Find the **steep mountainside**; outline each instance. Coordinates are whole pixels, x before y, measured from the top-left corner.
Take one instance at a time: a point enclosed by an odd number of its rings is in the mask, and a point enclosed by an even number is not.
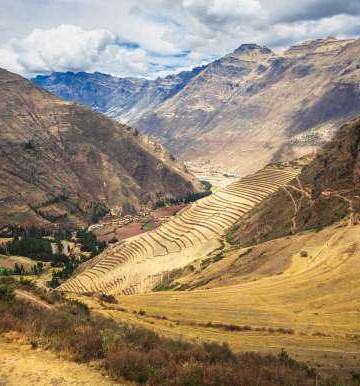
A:
[[[305,167],[299,177],[290,184],[263,202],[257,210],[249,213],[247,217],[230,230],[227,240],[245,245],[256,243],[297,232],[311,229],[318,230],[347,216],[350,225],[358,221],[360,212],[360,117],[341,127],[332,141],[325,145],[318,153],[314,160]]]
[[[159,145],[130,128],[120,124],[98,113],[93,112],[76,104],[64,101],[36,86],[28,80],[4,70],[0,70],[0,210],[1,224],[16,223],[14,224],[48,226],[52,222],[70,224],[85,223],[94,220],[107,209],[129,211],[146,203],[152,203],[162,196],[177,197],[193,192],[197,185],[187,170]]]
[[[118,118],[122,122],[128,122],[129,120],[155,108],[167,99],[173,96],[178,92],[195,76],[203,69],[199,66],[191,71],[183,72],[154,80],[131,78],[120,78],[98,72],[94,73],[79,72],[53,73],[50,76],[42,75],[37,76],[34,80],[38,85],[66,100],[78,102],[91,108],[96,111],[102,112],[111,117]]]
[[[265,48],[254,45],[244,45],[229,55],[211,64],[189,82],[185,88],[154,111],[143,116],[134,124],[139,130],[149,133],[161,139],[170,150],[187,159],[204,157],[221,164],[233,167],[240,173],[256,170],[265,163],[294,158],[310,152],[330,138],[337,126],[360,112],[360,40],[352,41],[341,41],[330,39],[309,42],[291,48],[282,54],[276,54]]]
[[[121,106],[139,96],[132,91],[133,85],[122,86],[119,101],[113,99],[111,103],[113,107],[105,112],[121,119],[128,119],[132,126],[159,139],[170,151],[186,160],[209,159],[215,164],[232,169],[241,175],[257,170],[270,162],[293,159],[313,151],[331,138],[336,128],[360,112],[360,40],[338,40],[333,37],[308,42],[292,47],[283,53],[275,53],[267,48],[252,44],[244,44],[232,53],[183,78],[178,91],[163,93],[157,89],[165,80],[158,80],[152,85],[154,93],[160,92],[162,98],[154,98],[151,92],[149,97],[139,99],[129,115],[127,108],[116,109],[115,105]],[[61,87],[67,87],[64,81],[58,82],[53,76],[39,84],[58,94]],[[84,87],[82,81],[79,87],[75,82],[72,88],[81,91]],[[93,106],[93,97],[89,103],[84,96],[83,102]],[[98,104],[102,103],[102,97],[96,98]],[[137,80],[140,85],[147,81]],[[81,73],[74,77],[81,79]],[[171,76],[169,82],[173,84]]]

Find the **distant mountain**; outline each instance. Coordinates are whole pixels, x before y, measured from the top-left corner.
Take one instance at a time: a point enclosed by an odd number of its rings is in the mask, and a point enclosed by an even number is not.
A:
[[[269,49],[255,44],[245,44],[226,56],[178,80],[178,76],[170,77],[168,81],[175,87],[176,92],[160,93],[162,97],[152,101],[158,86],[162,91],[164,80],[159,79],[152,84],[151,93],[146,92],[130,109],[121,107],[139,96],[131,90],[137,83],[140,90],[147,81],[133,79],[131,85],[121,88],[121,96],[109,103],[106,113],[121,120],[125,119],[142,132],[152,135],[159,140],[176,155],[188,160],[205,159],[234,170],[241,175],[257,170],[268,163],[296,158],[313,151],[331,138],[338,127],[347,120],[360,113],[360,40],[338,40],[333,37],[306,42],[292,47],[281,53],[275,53]],[[37,81],[49,90],[57,93],[64,83],[58,84],[49,77],[46,82]],[[94,83],[89,81],[86,86],[95,88]],[[96,107],[102,103],[100,96],[96,103]],[[81,90],[74,81],[73,89]],[[85,101],[83,96],[82,101],[90,106],[95,105]],[[74,74],[76,80],[84,75]],[[122,85],[126,80],[118,80]]]
[[[152,80],[133,78],[120,78],[97,72],[93,73],[77,72],[79,73],[69,72],[61,73],[55,72],[50,75],[40,75],[33,79],[35,83],[65,100],[74,101],[91,108],[96,111],[102,112],[113,118],[117,118],[124,123],[137,118],[142,114],[155,108],[167,99],[170,98],[180,91],[189,81],[201,71],[203,67],[193,68],[193,71],[182,72],[178,74]]]
[[[176,197],[183,196],[197,189],[198,184],[181,163],[177,161],[160,145],[130,128],[72,102],[66,102],[36,86],[28,80],[4,70],[0,69],[0,224],[38,225],[46,227],[54,223],[70,226],[83,225],[93,221],[107,210],[129,212],[145,204],[151,204],[163,197]]]

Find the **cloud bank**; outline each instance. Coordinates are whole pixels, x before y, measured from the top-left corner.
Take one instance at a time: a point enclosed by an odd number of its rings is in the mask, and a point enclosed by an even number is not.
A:
[[[301,0],[218,0],[25,0],[0,0],[2,7],[0,18],[0,66],[27,76],[55,71],[99,71],[121,76],[136,76],[155,77],[193,67],[223,55],[244,43],[254,42],[275,49],[281,49],[300,41],[328,36],[349,37],[360,36],[360,0]]]

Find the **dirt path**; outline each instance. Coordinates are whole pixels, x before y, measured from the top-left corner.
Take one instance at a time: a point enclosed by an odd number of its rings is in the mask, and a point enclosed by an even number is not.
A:
[[[34,304],[43,308],[50,309],[54,308],[53,307],[53,306],[38,298],[34,295],[28,292],[21,290],[16,290],[15,292],[17,297],[21,298]]]
[[[108,386],[118,384],[113,382],[107,377],[102,375],[95,369],[83,364],[78,364],[61,359],[51,352],[31,349],[29,345],[20,344],[7,341],[4,337],[0,337],[0,386],[40,386],[81,385]]]

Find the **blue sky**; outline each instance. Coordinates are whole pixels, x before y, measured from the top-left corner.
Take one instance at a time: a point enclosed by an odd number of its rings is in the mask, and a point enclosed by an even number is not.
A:
[[[54,71],[99,71],[119,76],[156,77],[179,71],[203,64],[237,48],[240,44],[254,42],[275,49],[283,49],[292,44],[311,39],[329,36],[335,36],[343,38],[360,36],[360,0],[157,0],[0,0],[0,66],[29,77]]]

